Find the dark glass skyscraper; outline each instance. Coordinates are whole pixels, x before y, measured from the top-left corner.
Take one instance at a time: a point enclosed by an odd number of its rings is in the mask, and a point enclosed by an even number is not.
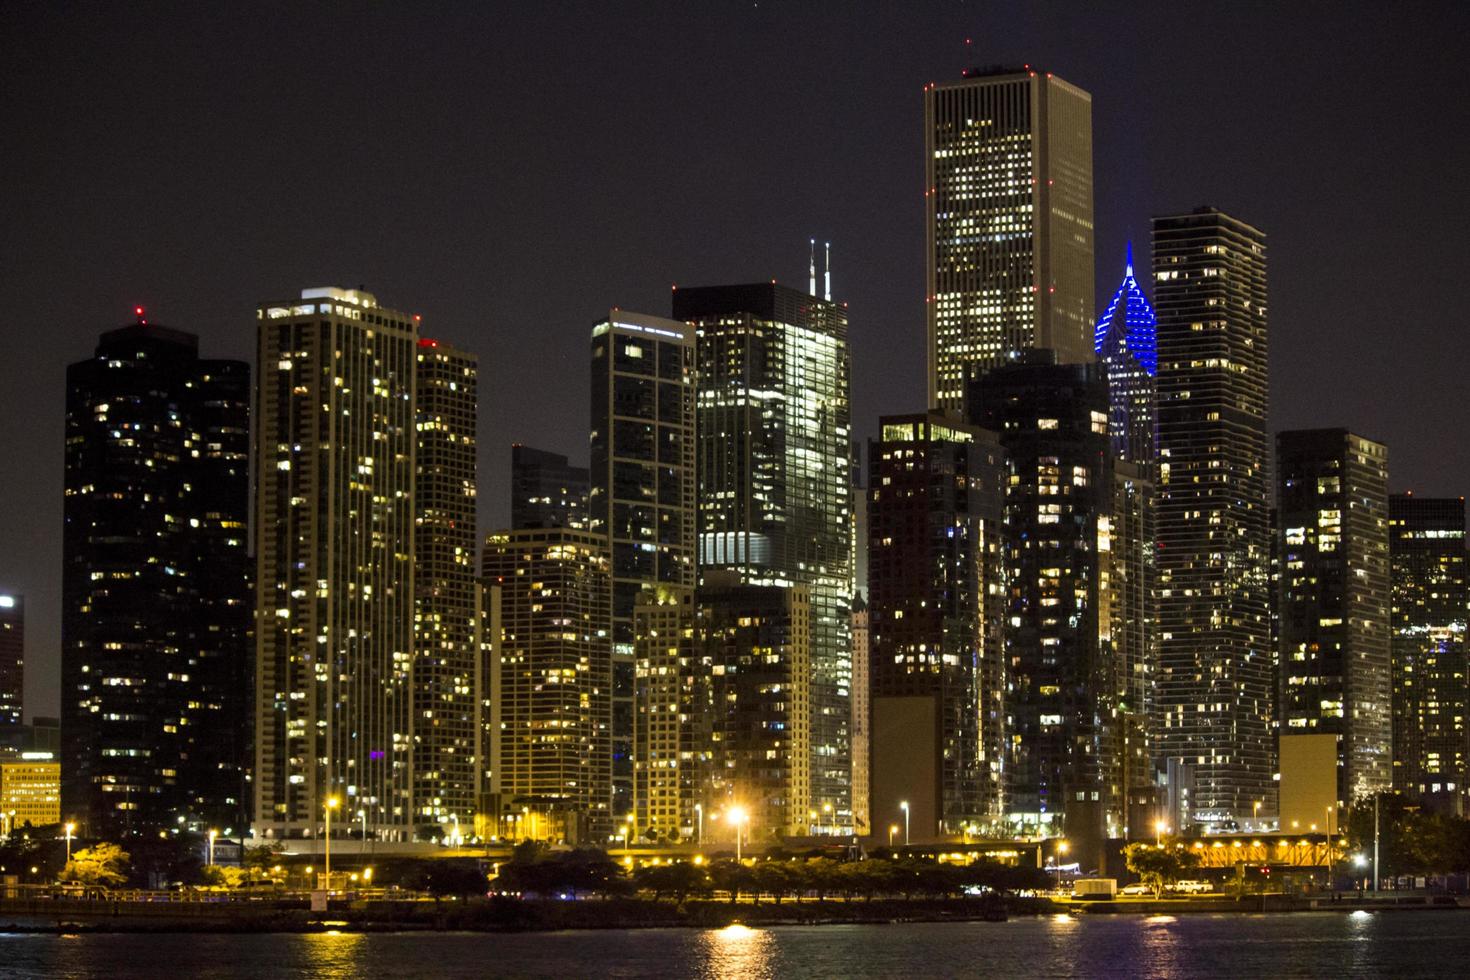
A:
[[[591,454],[588,529],[607,538],[611,563],[611,606],[613,649],[613,750],[614,818],[622,820],[632,812],[635,658],[634,608],[643,589],[693,590],[696,574],[695,331],[685,323],[615,309],[593,328],[591,346]],[[670,608],[693,609],[687,596]]]
[[[511,528],[517,529],[561,527],[579,529],[586,527],[589,478],[587,467],[572,466],[566,456],[517,444],[512,446],[511,492]]]
[[[24,597],[18,594],[0,593],[0,734],[7,728],[17,729],[23,722],[24,677]]]
[[[1256,229],[1213,208],[1153,218],[1153,274],[1158,347],[1158,471],[1157,506],[1159,599],[1158,765],[1173,759],[1194,769],[1193,821],[1208,824],[1251,819],[1259,802],[1268,813],[1274,800],[1273,653],[1269,627],[1269,481],[1266,272],[1264,235]]]
[[[250,377],[245,362],[199,359],[196,336],[145,323],[139,310],[139,322],[102,335],[93,357],[68,367],[63,548],[63,810],[90,834],[174,830],[181,826],[242,829],[246,817],[243,774],[249,738],[249,635],[251,611],[247,550]]]
[[[1094,300],[1091,95],[1049,73],[1028,67],[967,72],[965,78],[927,86],[924,93],[927,308],[929,403],[955,415],[963,412],[966,380],[1007,361],[1014,352],[1034,347],[1056,350],[1061,361],[1090,361]]]
[[[824,817],[823,830],[851,827],[850,606],[853,593],[850,408],[846,310],[842,306],[773,282],[675,290],[672,314],[697,330],[698,390],[699,569],[735,571],[746,585],[806,586],[811,612],[811,804]]]
[[[477,357],[443,342],[421,337],[417,345],[415,386],[416,422],[414,563],[413,770],[416,832],[421,836],[448,836],[454,828],[473,826],[478,804],[477,770],[480,766],[476,697],[481,657],[476,598],[477,490],[476,471]]]
[[[900,803],[910,804],[911,830],[923,839],[975,830],[1001,818],[1004,786],[1004,668],[1005,456],[995,433],[956,422],[937,412],[908,416],[888,416],[880,419],[880,438],[869,446],[869,632],[871,711],[871,808],[875,830],[900,819]]]
[[[1402,494],[1389,497],[1391,583],[1394,788],[1415,797],[1464,796],[1470,774],[1470,722],[1467,718],[1467,703],[1470,699],[1470,652],[1467,648],[1466,610],[1470,610],[1470,586],[1467,582],[1466,515],[1464,498],[1428,498]]]
[[[1006,667],[1009,754],[1008,816],[1022,827],[1056,832],[1059,817],[1070,839],[1095,843],[1120,831],[1123,736],[1119,716],[1119,656],[1107,632],[1115,475],[1108,433],[1108,391],[1097,365],[1055,363],[1051,352],[1038,350],[1024,353],[1015,364],[994,370],[970,385],[969,408],[972,423],[997,432],[1008,457],[1009,475],[1006,508],[1008,528]]]

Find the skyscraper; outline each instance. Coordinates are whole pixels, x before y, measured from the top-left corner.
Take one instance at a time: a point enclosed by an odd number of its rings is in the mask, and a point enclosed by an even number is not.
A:
[[[870,803],[871,799],[871,751],[870,728],[871,722],[870,643],[869,609],[862,594],[854,596],[852,608],[852,638],[851,733],[853,833],[858,836],[867,836],[871,831]],[[864,554],[867,550],[865,540],[859,547]]]
[[[632,812],[634,663],[634,606],[641,590],[664,587],[693,590],[695,573],[695,331],[684,323],[615,309],[593,327],[591,347],[591,453],[588,528],[608,540],[611,565],[611,609],[613,636],[613,744],[614,818],[622,819]]]
[[[901,804],[908,803],[911,831],[921,839],[964,832],[1000,818],[1004,791],[1004,668],[1005,456],[995,434],[932,413],[881,418],[881,438],[870,445],[869,537],[871,732],[870,806],[875,830],[898,818]]]
[[[23,720],[24,676],[24,597],[18,594],[0,593],[0,730],[21,726]]]
[[[500,587],[502,628],[488,683],[493,692],[492,808],[497,835],[571,841],[605,840],[612,829],[612,757],[611,738],[612,656],[609,567],[605,537],[585,530],[551,527],[494,532],[486,537],[482,568],[487,584]]]
[[[1157,498],[1159,609],[1157,765],[1172,759],[1193,767],[1195,818],[1205,825],[1252,817],[1259,802],[1269,812],[1274,795],[1273,666],[1267,593],[1269,589],[1266,261],[1263,233],[1211,207],[1153,219],[1153,266],[1159,366],[1157,378],[1159,464]]]
[[[472,827],[478,803],[477,772],[480,766],[475,695],[481,655],[476,592],[476,476],[477,358],[440,341],[425,338],[417,340],[415,385],[416,425],[414,561],[415,645],[412,672],[413,722],[413,792],[416,832],[432,836],[435,828]]]
[[[1154,483],[1142,474],[1153,470],[1118,459],[1114,462],[1112,512],[1099,544],[1107,543],[1100,596],[1101,639],[1113,649],[1117,684],[1117,708],[1122,740],[1122,783],[1128,800],[1122,811],[1124,837],[1148,837],[1158,819],[1155,771],[1155,684],[1158,650],[1158,611]]]
[[[772,282],[675,290],[672,314],[696,328],[698,355],[698,454],[699,570],[734,570],[747,585],[806,586],[812,615],[811,793],[813,807],[831,819],[822,826],[829,830],[851,827],[850,683],[851,675],[850,604],[853,592],[850,406],[846,311],[839,305]]]
[[[102,334],[93,357],[68,367],[63,548],[62,676],[64,811],[93,835],[190,827],[241,827],[245,812],[243,772],[249,737],[249,649],[250,608],[248,552],[249,368],[244,362],[199,359],[196,336],[146,323],[140,308],[137,323]]]
[[[925,88],[928,384],[928,403],[955,415],[963,411],[966,379],[1007,361],[1015,352],[1034,347],[1055,350],[1061,362],[1091,361],[1094,289],[1091,95],[1051,74],[1026,68],[970,71],[960,80],[929,85]]]
[[[1398,493],[1389,498],[1391,585],[1391,627],[1394,788],[1415,797],[1464,795],[1470,775],[1470,729],[1466,709],[1470,694],[1470,652],[1467,648],[1466,619],[1470,604],[1470,586],[1467,582],[1465,499],[1461,498],[1428,498]]]
[[[257,650],[256,831],[264,837],[315,837],[322,831],[327,801],[336,799],[346,827],[365,825],[367,837],[404,841],[412,835],[414,588],[417,326],[412,316],[381,307],[370,293],[329,287],[304,290],[300,298],[259,307],[256,466]]]
[[[517,444],[512,446],[511,493],[511,525],[513,529],[558,527],[585,528],[589,479],[588,468],[571,466],[566,456]]]
[[[970,386],[969,411],[972,423],[998,433],[1010,465],[1005,507],[1008,529],[1006,663],[1008,732],[1008,817],[1021,827],[1055,831],[1060,817],[1072,842],[1093,845],[1121,831],[1123,731],[1119,715],[1119,653],[1108,632],[1115,476],[1108,426],[1108,391],[1099,365],[1057,364],[1051,351],[1025,352],[1015,364],[993,370]]]
[[[1109,392],[1109,431],[1115,458],[1140,466],[1143,478],[1151,478],[1156,462],[1157,411],[1155,381],[1157,370],[1156,316],[1134,277],[1131,242],[1128,247],[1124,278],[1103,316],[1099,319],[1094,334],[1094,349],[1103,369]]]
[[[1334,734],[1339,736],[1338,798],[1343,804],[1390,788],[1392,780],[1389,536],[1387,447],[1340,428],[1278,432],[1276,465],[1281,565],[1278,705],[1281,731],[1291,734]]]
[[[715,749],[712,741],[714,714],[709,672],[695,641],[696,615],[693,589],[679,584],[642,588],[635,597],[633,629],[635,660],[632,805],[623,825],[623,835],[633,832],[645,840],[680,840],[697,833]]]

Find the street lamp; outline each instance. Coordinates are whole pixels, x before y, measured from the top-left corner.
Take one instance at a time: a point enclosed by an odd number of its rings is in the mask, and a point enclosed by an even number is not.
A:
[[[72,822],[68,822],[64,825],[66,845],[66,859],[69,864],[71,858],[71,844],[76,825]]]
[[[704,821],[702,804],[696,803],[694,807],[697,818],[697,846],[702,848],[703,819]]]
[[[1156,822],[1155,828],[1156,832],[1156,845],[1162,847],[1162,836],[1168,831],[1168,825],[1163,821],[1161,820]]]
[[[904,838],[906,847],[910,846],[910,809],[908,801],[900,801],[900,808],[903,812],[904,816]]]
[[[325,874],[328,890],[330,890],[331,879],[330,856],[330,822],[332,811],[340,805],[340,800],[335,796],[329,796],[325,802]]]
[[[1066,840],[1059,840],[1055,846],[1055,851],[1053,862],[1057,878],[1057,887],[1060,892],[1062,885],[1062,877],[1061,858],[1067,854],[1069,846]]]
[[[362,831],[360,841],[359,855],[363,854],[365,850],[367,835],[367,814],[365,809],[359,809],[357,815],[361,821]]]
[[[893,847],[894,839],[899,829],[898,824],[891,824],[889,830],[889,845],[890,851]]]
[[[736,827],[737,863],[742,862],[742,826],[748,822],[749,816],[743,808],[738,806],[731,808],[728,812],[727,817]]]
[[[218,835],[218,831],[214,829],[209,829],[207,836],[207,866],[214,866],[214,853],[215,841]]]
[[[1258,800],[1253,803],[1253,820],[1256,825],[1256,829],[1259,830],[1259,813],[1261,805],[1261,801]]]
[[[832,804],[828,802],[822,805],[823,819],[823,825],[827,827],[833,827],[831,818],[832,810]],[[827,832],[835,833],[835,828]]]

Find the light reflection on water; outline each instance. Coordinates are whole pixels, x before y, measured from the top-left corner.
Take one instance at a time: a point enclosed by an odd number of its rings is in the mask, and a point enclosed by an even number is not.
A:
[[[753,929],[737,923],[724,928],[700,933],[700,946],[705,958],[702,975],[713,980],[743,980],[747,978],[775,977],[775,939],[769,929]]]

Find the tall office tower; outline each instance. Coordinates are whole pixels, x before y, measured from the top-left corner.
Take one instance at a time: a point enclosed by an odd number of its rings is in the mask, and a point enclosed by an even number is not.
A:
[[[589,485],[588,468],[571,466],[566,456],[516,444],[512,448],[512,468],[511,525],[512,529],[563,527],[578,529],[586,527],[587,502]]]
[[[869,610],[860,592],[854,598],[852,606],[852,638],[851,731],[853,833],[858,836],[870,835],[871,761],[870,718],[871,705],[870,680]]]
[[[994,433],[952,421],[939,412],[881,418],[881,439],[870,444],[870,545],[871,811],[874,829],[894,823],[907,802],[909,830],[921,840],[963,832],[999,818],[1003,803],[1004,697],[1004,560],[1005,456]]]
[[[739,805],[748,815],[747,839],[757,841],[809,835],[831,819],[810,795],[810,708],[812,616],[806,586],[742,585],[738,572],[714,572],[705,574],[696,598],[695,660],[708,680],[710,710],[706,724],[711,755],[701,800],[703,811],[712,815]]]
[[[1005,507],[1008,527],[1006,669],[1009,753],[1008,817],[1023,827],[1055,833],[1059,818],[1073,842],[1100,843],[1101,835],[1118,836],[1121,829],[1123,727],[1118,716],[1118,656],[1109,628],[1115,474],[1108,433],[1108,391],[1099,365],[1057,364],[1051,351],[1033,350],[971,384],[969,402],[971,423],[998,433],[1010,465]]]
[[[1415,797],[1462,797],[1470,780],[1470,730],[1465,707],[1470,699],[1470,651],[1467,647],[1466,618],[1470,603],[1470,585],[1467,581],[1466,516],[1464,498],[1425,498],[1400,493],[1389,497],[1391,585],[1391,626],[1394,788]]]
[[[1154,300],[1158,324],[1158,575],[1160,611],[1156,766],[1163,768],[1170,759],[1193,768],[1195,817],[1205,825],[1252,818],[1257,802],[1269,809],[1274,796],[1273,653],[1269,628],[1266,260],[1263,233],[1211,207],[1153,219]]]
[[[631,805],[627,814],[614,814],[622,823],[621,835],[635,833],[647,840],[678,840],[702,833],[703,807],[714,750],[712,737],[714,714],[708,670],[696,648],[694,590],[681,584],[642,588],[635,596],[633,629],[635,653],[634,742]]]
[[[1387,454],[1385,446],[1340,428],[1278,432],[1276,464],[1281,563],[1278,703],[1281,733],[1338,735],[1338,800],[1345,804],[1392,787],[1389,532]]]
[[[969,71],[962,80],[933,84],[925,88],[928,402],[955,416],[963,412],[966,381],[1032,347],[1054,349],[1063,363],[1091,361],[1094,290],[1091,96],[1050,73],[1039,73],[1028,68]]]
[[[247,553],[250,367],[245,362],[199,359],[196,336],[146,323],[140,308],[137,323],[102,334],[93,357],[68,367],[63,548],[62,675],[64,810],[93,835],[195,827],[241,828],[245,813],[243,773],[249,740],[249,635],[251,612]]]
[[[851,681],[850,604],[853,592],[849,362],[846,312],[842,306],[775,283],[679,289],[673,293],[673,316],[696,327],[698,352],[699,569],[732,569],[749,585],[806,586],[810,595],[812,626],[811,790],[813,807],[826,816],[823,832],[846,832],[851,825],[850,685]]]
[[[612,764],[611,731],[612,661],[609,564],[605,537],[584,530],[552,527],[493,532],[486,537],[482,568],[487,586],[500,588],[501,639],[493,657],[488,685],[494,692],[491,725],[493,739],[491,805],[497,836],[604,843],[612,830]]]
[[[19,727],[23,722],[24,678],[24,597],[17,594],[0,593],[0,730]]]
[[[1158,817],[1154,757],[1154,684],[1157,666],[1158,618],[1154,483],[1142,474],[1153,470],[1120,459],[1114,463],[1112,513],[1107,525],[1107,542],[1100,595],[1100,633],[1103,643],[1112,646],[1116,667],[1118,719],[1121,727],[1121,781],[1128,799],[1121,811],[1124,837],[1148,837]]]
[[[476,481],[477,357],[426,337],[417,341],[415,389],[417,446],[415,461],[414,602],[415,644],[411,680],[413,707],[413,792],[416,832],[422,837],[473,826],[477,803],[478,736],[475,692],[481,663],[480,636],[476,594]]]
[[[1157,370],[1156,315],[1134,277],[1131,242],[1128,247],[1124,278],[1103,316],[1099,319],[1094,334],[1094,350],[1103,368],[1109,391],[1109,431],[1115,458],[1142,467],[1140,475],[1150,478],[1156,463],[1157,411],[1155,381]]]
[[[265,837],[315,837],[324,830],[324,809],[335,799],[343,830],[362,827],[373,840],[409,840],[413,825],[412,786],[415,506],[417,324],[406,314],[383,308],[366,292],[327,287],[303,290],[300,298],[259,308],[256,462],[257,656],[256,833]]]
[[[591,458],[588,527],[608,540],[612,574],[614,818],[623,819],[633,811],[634,605],[641,590],[669,586],[692,589],[696,578],[695,543],[695,334],[685,323],[615,309],[592,329]]]

